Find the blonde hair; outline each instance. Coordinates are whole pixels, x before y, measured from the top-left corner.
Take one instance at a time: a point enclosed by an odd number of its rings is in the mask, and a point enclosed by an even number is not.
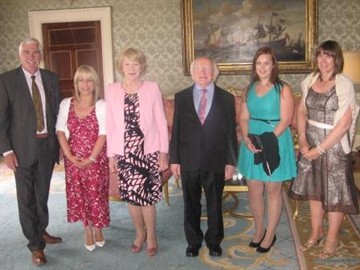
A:
[[[80,93],[78,87],[78,81],[82,78],[86,78],[92,80],[93,80],[95,85],[93,93],[93,103],[94,105],[99,98],[100,86],[99,78],[97,73],[94,68],[88,65],[82,65],[77,68],[77,69],[74,76],[74,95],[77,100],[81,99],[80,98]]]
[[[125,57],[131,60],[139,63],[141,67],[140,75],[141,75],[145,74],[147,67],[147,62],[145,54],[141,51],[135,48],[127,48],[121,53],[119,55],[117,59],[117,69],[118,73],[122,76],[124,76],[123,69],[123,62]]]

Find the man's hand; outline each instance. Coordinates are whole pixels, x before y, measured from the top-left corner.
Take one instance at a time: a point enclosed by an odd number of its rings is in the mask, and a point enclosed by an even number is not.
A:
[[[171,164],[170,167],[171,171],[175,178],[179,178],[180,176],[180,168],[181,168],[180,164]]]
[[[14,172],[16,172],[16,168],[19,166],[17,158],[14,152],[10,153],[4,156],[4,161],[8,168],[10,169]]]
[[[225,181],[230,180],[231,180],[233,176],[235,171],[235,167],[232,165],[226,165],[225,168]]]

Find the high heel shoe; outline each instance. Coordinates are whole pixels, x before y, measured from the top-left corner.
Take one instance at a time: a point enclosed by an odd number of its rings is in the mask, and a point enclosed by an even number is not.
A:
[[[322,252],[321,251],[318,257],[322,260],[329,259],[335,256],[336,251],[339,246],[339,241],[332,241],[331,249],[327,248],[325,243],[325,246]]]
[[[316,240],[308,240],[305,244],[300,246],[300,250],[305,251],[307,251],[318,245],[319,245],[320,241],[325,237],[323,236],[322,236]]]
[[[87,250],[93,252],[91,251],[95,250],[96,246],[95,243],[88,245],[87,242],[87,237],[86,233],[87,229],[85,229],[84,241],[84,245]]]
[[[149,248],[146,249],[148,257],[149,256],[154,256],[156,255],[158,251],[158,247],[156,245],[155,247]]]
[[[132,253],[139,253],[141,251],[144,244],[146,240],[147,236],[146,233],[143,241],[141,245],[139,246],[138,246],[134,244],[131,245],[130,249]]]
[[[85,242],[85,247],[87,250],[93,252],[91,251],[95,250],[96,246],[95,244],[89,245],[88,246]]]
[[[87,250],[93,252],[91,251],[95,250],[96,246],[94,242],[94,244],[87,245],[86,236],[84,238],[84,245]]]
[[[105,238],[102,232],[101,231],[101,236],[102,240],[98,241],[96,239],[96,232],[95,235],[95,245],[99,247],[104,247],[105,243]]]
[[[130,248],[131,252],[134,253],[138,253],[142,250],[142,246],[144,245],[138,246],[137,246],[134,244],[132,244]]]
[[[105,239],[101,241],[95,241],[95,245],[99,247],[104,247],[105,243]]]
[[[257,247],[256,251],[260,253],[265,253],[269,252],[271,248],[275,243],[277,238],[276,239],[276,235],[275,234],[272,242],[268,248],[264,248],[260,245],[261,246]]]
[[[264,233],[264,234],[260,241],[259,242],[255,242],[251,241],[249,244],[249,247],[254,248],[255,248],[259,247],[261,243],[265,237],[266,233],[266,229]]]

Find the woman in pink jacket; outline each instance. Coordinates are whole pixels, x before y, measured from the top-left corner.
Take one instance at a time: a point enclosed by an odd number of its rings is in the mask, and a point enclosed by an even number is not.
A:
[[[156,213],[155,204],[161,200],[162,194],[161,189],[162,185],[161,172],[168,167],[168,135],[167,124],[164,112],[161,93],[156,82],[146,81],[140,79],[146,70],[146,56],[140,51],[133,48],[127,48],[119,57],[117,63],[117,69],[123,80],[108,86],[105,93],[107,105],[106,113],[107,145],[109,160],[110,172],[118,174],[120,195],[121,199],[128,203],[128,207],[136,232],[136,236],[131,248],[131,252],[136,253],[141,252],[145,240],[147,244],[147,255],[154,256],[158,250],[156,235]]]

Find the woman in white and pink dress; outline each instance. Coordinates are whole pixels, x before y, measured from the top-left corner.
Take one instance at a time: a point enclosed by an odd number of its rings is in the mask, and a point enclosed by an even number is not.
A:
[[[110,219],[109,214],[109,203],[108,199],[109,187],[109,175],[108,160],[106,156],[106,146],[105,141],[106,137],[105,122],[105,104],[104,100],[98,99],[99,89],[99,81],[98,76],[93,68],[89,66],[83,65],[78,68],[74,77],[75,97],[67,98],[61,102],[57,123],[57,134],[59,142],[64,154],[65,175],[66,181],[67,213],[68,222],[73,222],[82,221],[85,231],[85,248],[92,252],[96,246],[103,247],[105,243],[105,239],[101,228],[109,226]]]

